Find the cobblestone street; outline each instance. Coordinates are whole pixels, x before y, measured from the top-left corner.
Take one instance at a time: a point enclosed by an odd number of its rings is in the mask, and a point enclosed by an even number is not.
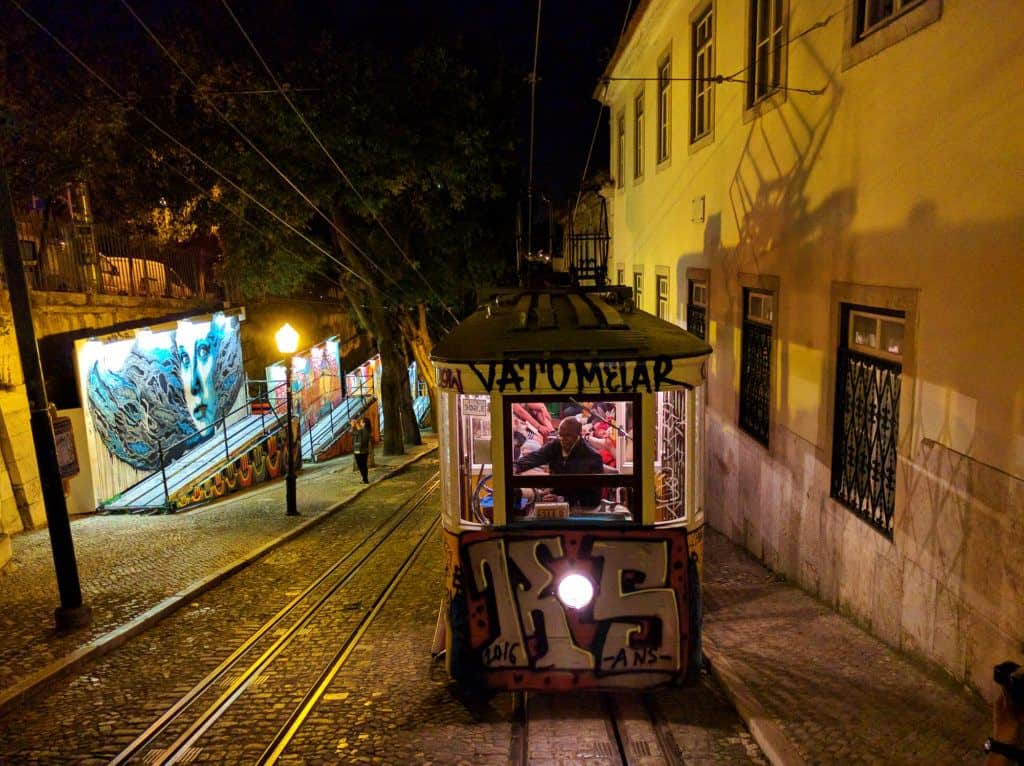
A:
[[[424,504],[403,512],[401,503],[429,485],[438,463],[430,456],[370,490],[328,518],[199,597],[172,616],[34,698],[30,704],[10,709],[3,720],[0,750],[4,764],[108,763],[247,639],[338,560],[355,551],[363,537],[386,541],[369,560],[369,576],[356,574],[318,621],[303,627],[281,662],[253,676],[236,703],[184,752],[191,763],[254,763],[349,635],[364,610],[424,534],[429,536],[386,604],[312,708],[280,757],[287,763],[428,763],[507,764],[512,743],[513,696],[502,693],[486,699],[466,699],[448,680],[442,663],[432,660],[429,653],[442,586],[442,549],[437,528],[438,496],[431,490]],[[765,763],[753,741],[711,677],[705,674],[698,685],[654,695],[681,754],[700,763]],[[617,762],[593,757],[578,732],[592,699],[568,695],[543,698],[532,715],[531,763]],[[171,723],[152,750],[132,756],[141,763],[157,759],[170,741],[185,734],[186,720]],[[230,693],[231,675],[210,696]],[[355,555],[342,568],[355,572]],[[270,632],[268,640],[284,632],[282,628]]]

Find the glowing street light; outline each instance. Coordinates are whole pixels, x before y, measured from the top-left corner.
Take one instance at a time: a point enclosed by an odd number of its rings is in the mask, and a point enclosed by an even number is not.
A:
[[[286,385],[286,438],[287,460],[286,491],[286,515],[298,515],[296,493],[296,478],[294,462],[294,437],[292,423],[293,404],[292,393],[292,360],[290,356],[298,347],[299,333],[286,322],[275,335],[276,344],[279,352],[285,355]]]

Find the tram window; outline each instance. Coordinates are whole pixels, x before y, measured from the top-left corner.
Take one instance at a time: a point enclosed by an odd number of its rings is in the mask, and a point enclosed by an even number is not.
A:
[[[462,516],[464,520],[487,524],[493,522],[493,491],[491,445],[490,395],[459,395],[458,400],[458,434]]]
[[[549,397],[517,397],[506,400],[505,413],[509,483],[507,495],[510,506],[507,517],[511,523],[550,518],[582,518],[613,521],[639,521],[640,513],[634,464],[636,460],[633,432],[639,409],[636,397],[622,397],[596,401],[582,401],[572,397],[553,396]]]
[[[685,391],[677,390],[657,393],[657,416],[655,462],[655,521],[659,522],[685,518],[685,498],[686,424]]]

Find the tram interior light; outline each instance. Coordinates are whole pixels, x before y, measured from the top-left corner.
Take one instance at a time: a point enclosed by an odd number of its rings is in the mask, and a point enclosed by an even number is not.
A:
[[[588,605],[592,600],[594,593],[593,585],[587,577],[573,573],[563,578],[558,585],[557,592],[559,600],[568,607],[575,609],[580,609]]]

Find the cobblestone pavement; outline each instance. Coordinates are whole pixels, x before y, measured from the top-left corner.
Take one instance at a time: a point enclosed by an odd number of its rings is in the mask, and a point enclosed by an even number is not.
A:
[[[926,672],[804,592],[784,582],[718,533],[712,532],[706,537],[704,631],[706,651],[714,668],[729,689],[767,752],[778,749],[777,761],[822,764],[981,764],[981,745],[990,732],[991,714],[981,701],[944,678]]]
[[[349,457],[306,466],[298,476],[298,518],[285,515],[284,482],[262,487],[192,511],[164,516],[97,515],[73,519],[72,530],[84,601],[92,609],[91,627],[61,636],[54,631],[52,611],[59,602],[47,529],[22,533],[13,538],[13,558],[0,576],[0,707],[32,681],[48,674],[61,662],[95,642],[106,644],[115,633],[152,610],[173,607],[181,593],[239,563],[264,546],[300,528],[363,491]],[[426,434],[423,447],[409,448],[404,456],[377,456],[377,467],[371,470],[371,482],[378,482],[395,469],[436,448],[436,439]]]

